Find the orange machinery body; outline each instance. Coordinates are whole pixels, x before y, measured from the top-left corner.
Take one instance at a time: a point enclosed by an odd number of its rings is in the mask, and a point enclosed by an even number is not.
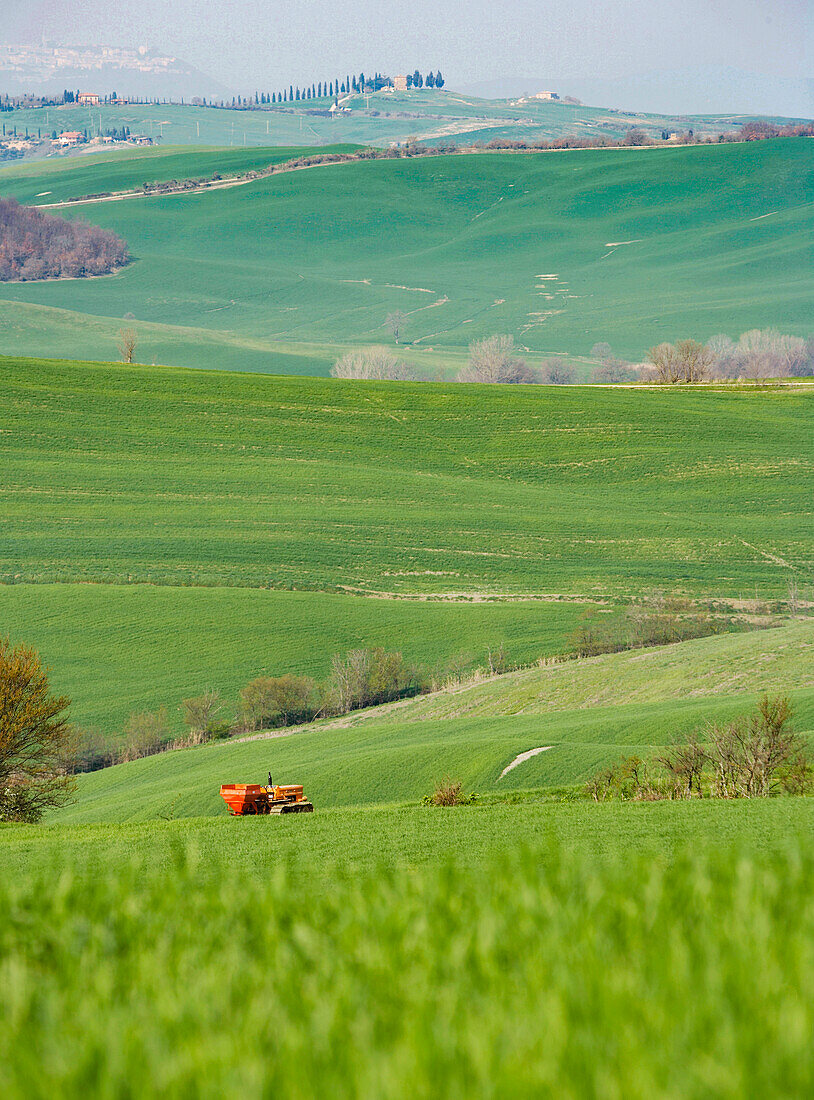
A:
[[[220,793],[232,816],[260,815],[276,813],[313,812],[313,805],[305,799],[302,785],[287,785],[270,787],[250,784],[228,784],[221,786]]]

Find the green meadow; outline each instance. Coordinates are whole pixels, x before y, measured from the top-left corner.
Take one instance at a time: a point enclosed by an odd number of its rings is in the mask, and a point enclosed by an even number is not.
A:
[[[0,827],[0,974],[5,992],[0,1008],[0,1049],[8,1098],[101,1095],[222,1097],[236,1088],[261,1095],[399,1098],[436,1096],[671,1097],[805,1096],[812,1090],[812,907],[811,801],[784,799],[757,804],[676,804],[327,811],[304,818],[173,822],[114,828]]]
[[[705,598],[786,599],[792,574],[805,589],[811,570],[810,494],[812,403],[806,388],[728,386],[686,390],[366,383],[8,359],[0,360],[2,393],[3,529],[0,576],[4,582],[98,582],[270,588],[400,595],[636,597],[663,592]]]
[[[263,782],[270,769],[277,782],[301,782],[318,808],[418,801],[448,774],[490,799],[516,792],[538,792],[582,784],[600,767],[625,755],[649,756],[685,733],[750,712],[760,692],[789,693],[794,704],[796,729],[814,735],[814,627],[808,622],[778,629],[723,636],[523,670],[366,711],[271,736],[257,735],[238,741],[170,752],[79,777],[77,800],[55,814],[59,822],[116,822],[226,814],[218,789],[223,782]],[[545,750],[502,773],[519,755],[537,747]]]
[[[564,651],[585,604],[518,601],[485,603],[373,600],[350,595],[226,587],[195,587],[67,583],[0,585],[0,634],[35,646],[51,669],[53,689],[70,697],[74,722],[117,736],[131,713],[166,705],[173,730],[182,730],[181,700],[212,688],[220,691],[226,704],[225,718],[235,709],[238,690],[255,676],[293,672],[324,680],[333,655],[353,648],[375,646],[401,649],[406,660],[433,671],[464,670],[485,664],[487,651],[504,647],[509,660],[522,663]]]
[[[800,138],[737,145],[470,155],[344,164],[286,173],[227,189],[96,204],[62,211],[66,217],[84,216],[127,239],[135,262],[111,278],[4,285],[0,290],[0,334],[5,352],[109,359],[122,317],[135,317],[142,361],[237,368],[274,370],[326,373],[338,352],[350,345],[389,341],[384,317],[395,308],[407,314],[405,357],[421,369],[424,354],[451,353],[440,369],[450,372],[471,340],[498,332],[510,332],[531,356],[587,356],[595,341],[609,341],[618,353],[639,360],[652,344],[691,335],[700,338],[769,326],[806,336],[811,332],[809,237],[812,172],[811,142]],[[27,166],[0,171],[0,190],[62,194],[77,187],[75,160],[65,160],[66,185],[49,165],[38,183]],[[188,164],[212,165],[212,153],[189,153]],[[97,191],[112,172],[102,163]]]

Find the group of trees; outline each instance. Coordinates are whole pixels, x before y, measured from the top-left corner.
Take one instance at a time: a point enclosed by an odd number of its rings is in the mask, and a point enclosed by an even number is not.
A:
[[[713,797],[728,799],[766,797],[779,793],[802,795],[814,790],[814,764],[808,742],[791,727],[792,710],[788,697],[773,697],[763,694],[754,713],[723,724],[713,725],[703,732],[694,731],[646,761],[634,755],[602,769],[586,783],[585,794],[597,801],[616,799],[643,801]]]
[[[238,95],[232,98],[230,106],[235,109],[250,110],[285,103],[329,99],[336,100],[339,96],[354,93],[378,92],[384,88],[393,87],[393,79],[378,72],[370,76],[361,71],[358,75],[347,75],[343,78],[316,81],[302,87],[292,84],[287,88],[271,92],[257,92],[252,96],[245,97]],[[423,74],[417,69],[406,77],[408,88],[443,88],[446,80],[440,71]],[[220,101],[219,106],[229,105]],[[202,105],[206,105],[206,100],[201,100]]]
[[[423,77],[417,68],[412,74],[408,74],[406,78],[408,88],[420,89],[424,87],[442,89],[445,84],[445,80],[440,70],[435,73],[431,71]]]
[[[681,340],[675,344],[663,343],[649,350],[648,360],[655,379],[665,383],[686,383],[716,380],[747,379],[757,381],[776,378],[803,377],[814,374],[814,338],[805,339],[780,333],[773,329],[755,329],[742,334],[736,343],[727,335],[714,336],[704,344],[690,339]]]
[[[807,340],[769,330],[749,330],[736,342],[725,336],[714,337],[705,344],[689,339],[660,344],[650,349],[646,364],[634,365],[615,355],[609,344],[600,341],[591,348],[591,357],[599,361],[587,380],[596,384],[621,384],[641,381],[671,384],[736,379],[760,380],[814,375],[814,337]],[[528,364],[509,334],[484,337],[470,344],[468,361],[456,374],[455,381],[467,383],[568,385],[584,380],[584,372],[562,356],[547,357],[536,367]],[[387,381],[412,381],[427,380],[385,346],[376,346],[348,351],[332,367],[331,374],[334,378]],[[406,320],[402,314],[390,314],[387,323],[397,340]]]
[[[344,715],[354,710],[430,691],[437,681],[426,671],[407,662],[400,652],[373,647],[356,649],[332,657],[330,676],[322,683],[307,676],[290,673],[256,677],[239,690],[237,708],[229,708],[218,692],[211,689],[183,701],[180,707],[187,731],[183,737],[173,737],[167,707],[132,714],[124,726],[123,737],[118,748],[96,730],[82,730],[71,745],[71,770],[91,771],[157,754],[173,748],[183,748],[258,730],[301,724],[319,717]]]
[[[65,277],[76,277],[107,274],[125,265],[130,260],[126,243],[115,234],[81,221],[68,221],[19,204],[13,199],[0,199],[0,281],[21,281]]]
[[[657,140],[640,127],[630,127],[620,139],[604,135],[587,136],[575,134],[567,135],[551,140],[541,139],[531,142],[517,139],[495,138],[487,142],[476,142],[472,147],[478,149],[516,151],[605,148],[655,145]],[[702,136],[689,130],[679,136],[678,144],[714,144],[761,140],[782,137],[814,137],[814,122],[804,122],[781,126],[765,123],[746,123],[737,130]]]

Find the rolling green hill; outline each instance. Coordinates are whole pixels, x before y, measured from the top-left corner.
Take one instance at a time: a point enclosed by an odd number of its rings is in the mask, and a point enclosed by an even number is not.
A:
[[[242,146],[320,146],[342,142],[385,146],[412,137],[427,142],[439,140],[464,144],[497,136],[533,141],[571,135],[621,137],[632,125],[658,137],[663,129],[682,131],[691,128],[698,134],[713,134],[733,129],[752,116],[733,115],[685,117],[654,115],[556,102],[528,100],[486,100],[449,91],[424,90],[343,97],[342,104],[348,110],[336,118],[329,117],[330,99],[281,104],[265,111],[244,111],[175,104],[20,109],[7,119],[7,128],[48,134],[68,130],[86,131],[90,138],[106,130],[128,126],[132,132],[177,145]]]
[[[511,661],[526,662],[565,650],[583,604],[538,602],[480,603],[374,600],[348,595],[223,587],[161,587],[152,585],[16,584],[0,586],[0,634],[35,646],[50,667],[53,689],[72,698],[72,721],[114,736],[120,734],[130,713],[167,705],[172,729],[182,730],[180,701],[210,688],[220,691],[227,706],[223,718],[231,717],[239,689],[255,676],[293,672],[325,679],[333,655],[355,647],[380,646],[400,649],[407,660],[433,670],[466,669],[484,664],[488,648],[495,652],[502,644]]]
[[[637,389],[364,383],[178,370],[2,359],[4,539],[0,558],[0,576],[5,582],[88,581],[349,591],[364,594],[553,595],[637,597],[660,589],[701,597],[785,598],[790,575],[811,584],[810,496],[813,392],[779,388]]]
[[[385,316],[396,307],[408,314],[406,358],[423,366],[422,352],[452,353],[445,369],[454,369],[472,338],[508,331],[532,354],[587,355],[594,342],[607,339],[619,353],[636,358],[660,340],[773,326],[806,336],[811,330],[809,236],[811,220],[812,143],[804,138],[736,145],[458,156],[345,164],[283,174],[224,190],[104,203],[64,212],[68,216],[87,216],[127,238],[136,262],[113,277],[0,287],[0,333],[5,351],[108,358],[122,317],[133,315],[142,327],[138,354],[143,360],[257,369],[267,354],[267,369],[324,372],[343,345],[386,341]],[[44,183],[9,175],[10,187],[65,193],[50,169]]]
[[[505,644],[509,659],[526,662],[564,651],[585,601],[619,601],[676,592],[734,609],[739,599],[786,600],[792,576],[805,600],[811,584],[810,495],[813,392],[729,387],[693,391],[359,383],[180,370],[1,359],[3,538],[0,559],[0,631],[37,645],[52,668],[55,686],[75,698],[74,720],[116,735],[130,711],[166,704],[177,727],[179,700],[213,686],[231,700],[239,687],[259,672],[299,671],[323,677],[332,654],[353,646],[380,644],[434,667],[482,664],[486,649]],[[513,695],[500,712],[516,709]]]
[[[759,691],[788,692],[795,702],[797,729],[814,731],[814,625],[805,623],[776,630],[713,638],[514,673],[472,687],[371,710],[348,720],[321,722],[288,735],[176,751],[80,777],[77,801],[53,815],[61,822],[132,821],[171,815],[178,817],[226,813],[218,793],[221,782],[262,782],[270,769],[278,782],[302,782],[317,806],[329,807],[420,799],[443,775],[454,775],[471,788],[488,793],[583,782],[601,765],[630,752],[645,756],[680,733],[750,711]],[[519,754],[541,746],[547,750],[500,775]]]

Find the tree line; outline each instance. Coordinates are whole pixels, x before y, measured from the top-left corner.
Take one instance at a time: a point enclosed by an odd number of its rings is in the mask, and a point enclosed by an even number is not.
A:
[[[717,381],[761,381],[814,375],[814,336],[808,339],[784,334],[772,329],[755,329],[742,334],[736,342],[726,335],[715,336],[704,344],[692,339],[660,344],[650,349],[645,363],[633,364],[616,355],[607,342],[597,342],[591,349],[591,357],[599,362],[586,380],[584,373],[562,356],[545,357],[538,366],[530,365],[510,334],[493,335],[471,342],[467,362],[456,373],[454,381],[463,383],[568,385],[583,381],[598,384],[616,384],[640,382],[672,384]],[[422,374],[384,345],[346,351],[331,367],[331,377],[343,379],[390,381],[441,381]],[[386,324],[398,341],[408,319],[399,311],[388,316]]]
[[[0,199],[0,281],[24,281],[40,279],[108,274],[130,262],[127,244],[114,233],[81,221],[68,221],[19,204],[15,199]]]

